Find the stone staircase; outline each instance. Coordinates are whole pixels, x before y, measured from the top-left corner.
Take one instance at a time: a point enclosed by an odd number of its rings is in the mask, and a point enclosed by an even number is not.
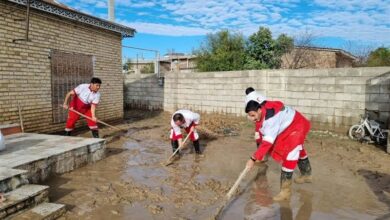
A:
[[[60,204],[48,203],[48,186],[32,184],[28,184],[27,175],[26,176],[27,171],[9,168],[0,167],[0,190],[5,193],[6,201],[0,204],[0,219],[12,219],[49,220],[55,219],[61,216],[65,211],[65,206]]]
[[[27,133],[16,133],[5,136],[5,142],[6,148],[0,152],[0,192],[5,193],[6,201],[0,204],[0,219],[28,219],[39,220],[43,219],[48,220],[55,219],[62,215],[65,211],[65,205],[48,203],[48,186],[36,185],[44,181],[53,174],[62,174],[71,171],[87,164],[94,163],[104,158],[105,154],[106,143],[104,139],[75,137]]]

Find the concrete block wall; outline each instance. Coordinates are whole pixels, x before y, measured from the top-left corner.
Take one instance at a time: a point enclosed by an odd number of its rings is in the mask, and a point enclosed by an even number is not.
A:
[[[390,67],[380,67],[376,68],[344,68],[322,69],[276,70],[265,70],[195,73],[170,73],[165,76],[164,97],[164,110],[173,112],[181,107],[203,112],[217,112],[245,116],[244,105],[245,89],[250,86],[261,92],[272,100],[280,100],[301,112],[310,119],[314,128],[331,130],[339,132],[345,132],[351,124],[357,123],[365,108],[380,111],[379,116],[382,121],[389,124],[390,108]]]
[[[125,108],[130,109],[140,109],[159,110],[163,109],[164,93],[164,88],[158,84],[158,77],[154,74],[126,74],[125,77],[124,96]]]
[[[19,123],[17,104],[18,100],[23,108],[24,127],[27,132],[39,132],[48,133],[63,130],[65,123],[53,124],[52,116],[50,50],[57,49],[65,52],[86,54],[95,56],[94,75],[101,78],[103,82],[101,89],[102,98],[97,110],[97,117],[102,120],[111,120],[123,118],[123,79],[121,61],[121,35],[116,33],[70,21],[59,17],[31,10],[30,21],[29,42],[22,41],[14,43],[14,39],[23,39],[25,35],[25,22],[16,20],[25,17],[26,9],[1,0],[0,5],[0,40],[0,124]]]

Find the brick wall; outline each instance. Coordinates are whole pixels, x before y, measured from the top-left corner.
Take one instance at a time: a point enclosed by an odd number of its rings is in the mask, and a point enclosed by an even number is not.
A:
[[[359,121],[359,115],[363,113],[366,108],[380,111],[380,119],[388,123],[390,112],[390,67],[380,67],[376,68],[346,68],[324,69],[276,70],[241,71],[223,72],[193,73],[189,74],[175,73],[167,74],[165,79],[164,94],[164,110],[173,112],[181,107],[203,112],[218,112],[244,116],[244,103],[245,89],[250,86],[262,92],[272,100],[281,100],[286,104],[294,107],[310,119],[314,127],[318,129],[327,129],[344,133],[350,125]]]
[[[52,124],[51,88],[50,51],[56,49],[66,52],[76,52],[95,56],[94,75],[101,78],[103,82],[101,89],[102,99],[97,111],[97,117],[102,120],[113,120],[123,117],[123,79],[121,63],[121,35],[116,33],[70,21],[59,17],[32,10],[30,18],[30,30],[29,34],[30,42],[21,42],[13,43],[13,39],[25,38],[25,23],[14,19],[25,18],[25,8],[2,1],[0,5],[0,124],[19,122],[17,104],[19,100],[23,109],[24,124],[26,132],[41,132],[48,133],[63,130],[64,123]]]
[[[296,48],[291,52],[283,55],[281,58],[282,61],[281,66],[282,69],[298,69],[303,68],[307,69],[318,68],[331,68],[348,67],[352,67],[353,64],[351,59],[344,56],[339,55],[333,51],[317,50],[313,50],[301,48]]]
[[[164,93],[164,88],[158,84],[158,77],[154,74],[126,74],[125,79],[124,94],[125,108],[157,110],[163,109]]]

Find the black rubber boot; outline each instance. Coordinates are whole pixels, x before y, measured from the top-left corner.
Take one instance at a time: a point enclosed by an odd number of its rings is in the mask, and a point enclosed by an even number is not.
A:
[[[193,145],[195,149],[196,154],[201,154],[199,140],[195,140],[197,141],[193,141]]]
[[[312,177],[311,175],[312,171],[309,159],[307,158],[303,159],[299,159],[298,162],[298,166],[301,174],[302,175],[294,179],[295,182],[299,184],[305,183],[309,183],[312,182]]]
[[[95,138],[99,138],[99,131],[97,130],[91,130],[93,138],[94,137]]]
[[[178,149],[179,145],[177,140],[175,141],[171,140],[172,150],[174,152]]]
[[[71,131],[65,131],[65,136],[71,136]]]
[[[298,166],[300,171],[302,175],[311,175],[312,171],[309,159],[307,158],[303,159],[299,159],[298,162]]]
[[[286,172],[282,170],[281,173],[280,182],[281,180],[281,190],[279,194],[272,198],[276,201],[282,201],[289,200],[291,196],[291,192],[292,178],[293,172]]]

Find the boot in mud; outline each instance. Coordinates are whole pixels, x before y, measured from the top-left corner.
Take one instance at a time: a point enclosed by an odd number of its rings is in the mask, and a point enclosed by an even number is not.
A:
[[[193,140],[193,145],[196,153],[199,154],[201,154],[199,140],[195,140],[194,142]]]
[[[99,131],[97,130],[91,130],[93,138],[94,137],[95,138],[99,138]]]
[[[178,149],[179,145],[177,140],[175,141],[171,140],[172,150],[172,152],[174,152]]]
[[[312,177],[311,173],[312,171],[310,163],[308,158],[304,158],[306,159],[299,159],[298,164],[299,169],[301,174],[300,176],[294,179],[294,182],[300,184],[307,183],[311,183],[312,181]]]
[[[196,155],[203,157],[203,155],[201,151],[200,152],[200,147],[199,140],[195,140],[197,141],[193,141],[193,145],[196,153]]]
[[[274,202],[275,201],[282,201],[289,200],[291,196],[291,190],[292,180],[292,176],[293,172],[286,172],[282,170],[281,173],[281,190],[277,196],[273,197]]]
[[[171,140],[172,151],[173,153],[179,148],[179,144],[177,140],[173,141],[175,140]],[[174,155],[175,156],[171,159],[175,160],[179,159],[181,155],[180,150]]]
[[[173,154],[179,147],[179,144],[177,140],[173,141],[174,140],[171,140],[172,150]],[[176,157],[179,156],[180,158],[180,149],[175,155]]]

